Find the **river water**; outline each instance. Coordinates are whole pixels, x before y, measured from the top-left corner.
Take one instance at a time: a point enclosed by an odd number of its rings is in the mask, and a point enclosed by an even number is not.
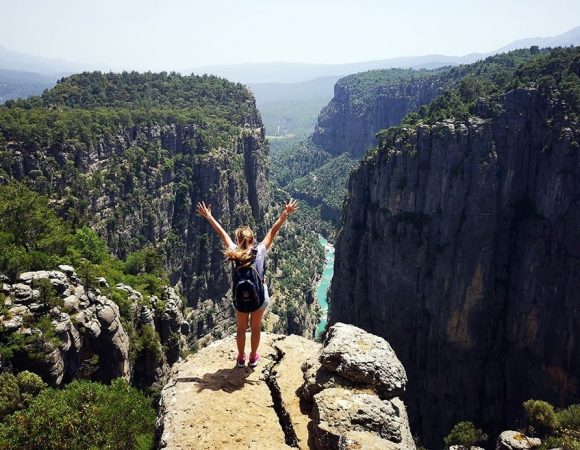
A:
[[[317,326],[315,337],[319,337],[323,333],[327,325],[328,303],[328,292],[333,274],[334,267],[335,249],[327,240],[320,236],[318,241],[324,246],[325,252],[325,262],[321,279],[316,290],[316,298],[320,306],[322,313],[321,319]]]

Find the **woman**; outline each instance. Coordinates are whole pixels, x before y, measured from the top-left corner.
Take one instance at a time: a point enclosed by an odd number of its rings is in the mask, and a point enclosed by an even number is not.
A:
[[[219,236],[225,248],[224,252],[228,260],[244,265],[255,261],[256,269],[263,280],[265,257],[281,227],[289,215],[295,212],[298,208],[298,201],[290,199],[286,204],[283,212],[266,235],[263,241],[254,249],[255,235],[249,227],[240,227],[235,232],[236,244],[230,237],[211,213],[211,205],[207,205],[203,202],[197,203],[197,211],[202,217],[206,218]],[[241,312],[236,310],[237,330],[236,336],[238,353],[237,360],[237,367],[244,367],[246,358],[245,349],[246,332],[249,321],[251,330],[251,350],[248,362],[249,367],[256,367],[260,358],[257,352],[260,340],[262,318],[269,301],[267,290],[265,288],[265,301],[259,309],[250,313]]]

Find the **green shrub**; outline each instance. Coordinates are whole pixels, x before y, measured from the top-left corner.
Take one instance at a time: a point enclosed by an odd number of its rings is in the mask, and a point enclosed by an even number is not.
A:
[[[47,384],[43,382],[40,376],[34,373],[27,371],[21,371],[16,376],[17,382],[20,392],[23,407],[27,407],[36,396],[43,390],[47,388]]]
[[[554,432],[558,426],[556,414],[552,405],[545,401],[530,399],[523,403],[529,427],[533,427],[534,430],[539,432],[541,436],[546,436]]]
[[[157,333],[153,325],[144,325],[135,335],[133,339],[131,339],[131,344],[129,352],[130,360],[133,364],[138,358],[151,358],[158,361],[162,354],[162,347]]]
[[[454,445],[459,445],[470,446],[474,445],[478,442],[486,440],[488,437],[481,429],[477,429],[473,423],[468,421],[463,421],[456,424],[452,429],[448,436],[444,438],[445,445],[448,447]]]
[[[542,445],[538,450],[545,450],[557,448],[562,448],[566,450],[580,450],[580,430],[576,429],[575,430],[566,428],[564,428],[557,431],[554,435],[550,436],[544,441]]]
[[[9,414],[10,414],[20,408],[20,395],[19,388],[16,377],[10,373],[7,372],[0,374],[0,419]]]
[[[568,408],[561,410],[556,413],[556,416],[559,426],[563,428],[575,429],[580,431],[580,404],[572,404]]]
[[[7,417],[4,423],[0,425],[0,448],[8,450],[15,449],[44,449],[48,450],[65,449],[149,449],[153,447],[155,412],[149,400],[137,390],[131,387],[123,379],[116,379],[108,386],[93,382],[76,380],[64,389],[46,389],[35,398],[27,409],[15,413]]]
[[[15,376],[7,372],[0,374],[0,419],[20,409],[27,407],[36,396],[47,386],[38,375],[27,371],[22,371]]]
[[[40,294],[39,299],[41,302],[49,304],[51,306],[64,306],[64,300],[58,296],[56,291],[50,280],[45,278],[39,279],[33,279],[31,284],[33,288],[38,289]]]

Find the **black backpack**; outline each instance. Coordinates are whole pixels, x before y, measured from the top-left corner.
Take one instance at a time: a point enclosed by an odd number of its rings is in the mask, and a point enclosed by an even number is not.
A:
[[[254,260],[250,265],[244,266],[241,265],[235,260],[232,265],[233,289],[233,297],[234,305],[237,311],[246,313],[255,311],[263,305],[265,298],[264,291],[263,280],[260,276],[256,267],[255,260],[256,251],[254,248]]]

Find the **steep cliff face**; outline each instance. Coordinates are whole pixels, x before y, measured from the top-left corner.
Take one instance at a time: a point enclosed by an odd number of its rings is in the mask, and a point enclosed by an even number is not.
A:
[[[493,107],[481,100],[469,122],[446,121],[397,130],[384,140],[378,151],[368,156],[351,178],[343,228],[337,240],[335,271],[332,287],[330,322],[345,321],[387,338],[406,367],[409,377],[408,404],[413,427],[429,446],[440,447],[442,437],[458,420],[473,420],[491,434],[515,419],[524,400],[538,397],[560,405],[580,400],[580,347],[575,336],[580,325],[577,302],[580,285],[580,157],[577,107],[534,89],[513,89],[495,100]]]
[[[318,118],[318,122],[312,137],[313,142],[321,146],[333,155],[347,153],[356,158],[361,158],[367,150],[377,144],[375,135],[381,129],[399,124],[406,115],[422,106],[431,102],[440,92],[446,80],[438,76],[442,71],[418,71],[394,69],[392,70],[374,71],[353,75],[340,79],[335,85],[333,99],[321,112]]]

